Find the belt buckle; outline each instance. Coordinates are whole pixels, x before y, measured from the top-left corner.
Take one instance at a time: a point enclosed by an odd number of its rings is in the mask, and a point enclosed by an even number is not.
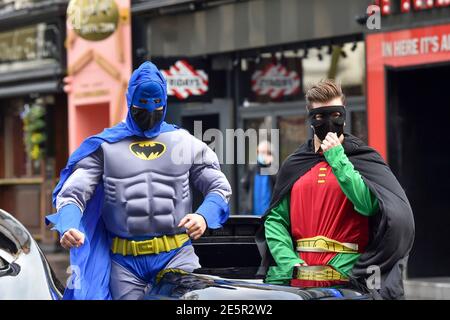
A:
[[[148,240],[146,241],[141,241],[135,242],[137,241],[132,241],[132,247],[133,255],[135,256],[143,254],[150,254],[152,249],[153,249],[153,240]]]

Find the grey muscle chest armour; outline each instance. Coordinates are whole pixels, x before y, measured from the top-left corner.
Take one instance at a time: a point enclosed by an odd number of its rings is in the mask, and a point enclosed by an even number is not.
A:
[[[179,130],[175,133],[160,135],[154,139],[132,137],[113,144],[104,143],[101,147],[103,152],[104,164],[103,180],[105,194],[103,210],[103,218],[107,229],[112,233],[121,237],[130,237],[142,235],[150,235],[171,234],[184,232],[184,229],[177,228],[178,223],[186,213],[192,212],[192,197],[189,184],[189,172],[194,157],[184,157],[184,163],[174,163],[172,159],[173,148],[179,148],[180,143],[190,143],[190,141],[179,141],[191,136]]]

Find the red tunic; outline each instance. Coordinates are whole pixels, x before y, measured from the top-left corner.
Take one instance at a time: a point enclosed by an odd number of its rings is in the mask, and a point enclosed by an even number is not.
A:
[[[354,210],[354,206],[343,192],[331,168],[327,162],[323,161],[319,163],[296,181],[291,190],[290,205],[291,232],[294,240],[322,236],[338,241],[358,244],[358,251],[363,253],[368,241],[368,219]],[[299,257],[311,266],[318,265],[327,265],[329,261],[335,257],[336,253],[308,252],[300,252]],[[339,281],[310,281],[293,279],[290,285],[305,287],[322,287],[336,285]]]

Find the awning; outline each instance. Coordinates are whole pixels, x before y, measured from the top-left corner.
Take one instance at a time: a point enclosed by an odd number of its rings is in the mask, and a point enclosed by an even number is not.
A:
[[[140,0],[142,1],[134,1],[132,4],[132,9],[131,9],[133,13],[137,13],[148,12],[148,11],[170,6],[187,4],[196,2],[193,0],[162,0],[144,1]]]
[[[35,93],[53,93],[63,91],[60,85],[60,81],[56,80],[49,80],[47,81],[38,81],[31,83],[24,83],[8,86],[4,86],[0,87],[0,98],[14,97],[19,96],[27,95]]]
[[[60,65],[51,61],[46,61],[44,60],[40,62],[40,66],[36,66],[37,62],[18,63],[14,66],[11,67],[9,71],[4,71],[0,73],[0,98],[9,97],[22,96],[37,93],[47,93],[62,92],[62,83],[63,71]]]

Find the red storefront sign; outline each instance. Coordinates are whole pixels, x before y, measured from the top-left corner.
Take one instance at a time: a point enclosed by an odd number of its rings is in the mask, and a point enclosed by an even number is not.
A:
[[[206,94],[209,90],[208,75],[204,70],[197,70],[185,60],[178,60],[167,70],[162,70],[162,72],[167,81],[168,93],[169,96],[176,96],[178,99],[183,100],[191,96],[201,96]]]
[[[388,67],[406,67],[427,64],[450,61],[450,24],[383,33],[379,33],[367,35],[366,40],[367,88],[367,98],[368,132],[369,144],[378,150],[385,159],[387,152],[386,119],[386,82],[385,69]]]

